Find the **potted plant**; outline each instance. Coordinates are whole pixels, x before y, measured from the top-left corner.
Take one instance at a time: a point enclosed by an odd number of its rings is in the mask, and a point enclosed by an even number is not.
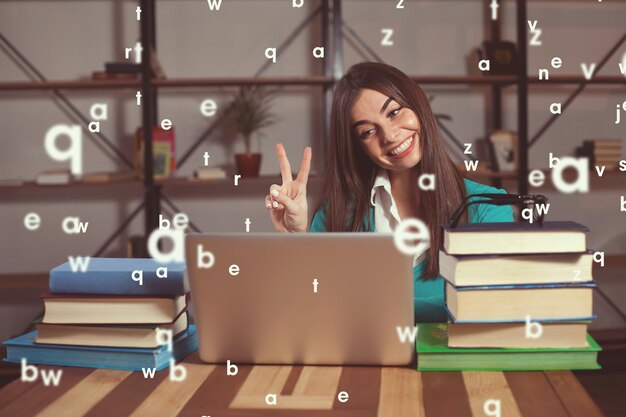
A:
[[[251,141],[253,133],[276,122],[276,118],[274,114],[270,112],[270,105],[274,94],[270,91],[257,86],[242,86],[234,96],[229,108],[229,118],[232,128],[243,136],[245,145],[245,153],[235,155],[237,169],[239,174],[243,177],[258,177],[261,163],[261,153],[251,153]]]

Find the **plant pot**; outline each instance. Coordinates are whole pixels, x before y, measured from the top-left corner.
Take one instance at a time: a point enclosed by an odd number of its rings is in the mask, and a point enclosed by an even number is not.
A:
[[[238,173],[244,178],[255,178],[259,176],[261,160],[262,155],[259,153],[245,153],[241,154],[235,154],[236,164]]]

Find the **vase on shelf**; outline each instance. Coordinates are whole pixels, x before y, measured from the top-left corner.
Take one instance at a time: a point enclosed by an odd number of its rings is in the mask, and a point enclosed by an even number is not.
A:
[[[244,178],[255,178],[259,177],[262,154],[258,153],[240,153],[235,155],[236,165],[238,174],[239,174]]]

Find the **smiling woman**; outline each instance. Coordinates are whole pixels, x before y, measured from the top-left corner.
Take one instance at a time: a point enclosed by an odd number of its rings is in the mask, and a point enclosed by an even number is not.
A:
[[[392,97],[387,97],[383,94],[371,89],[364,89],[352,108],[352,119],[357,121],[352,124],[356,134],[363,142],[363,147],[368,156],[380,166],[397,172],[414,166],[422,159],[418,144],[419,122],[417,115],[410,109],[402,106]],[[382,141],[375,139],[379,136],[383,137]],[[371,115],[372,121],[366,118]],[[384,102],[381,107],[380,102]]]
[[[447,153],[438,132],[436,122],[426,95],[408,76],[392,66],[378,63],[360,63],[352,67],[338,83],[334,92],[329,133],[329,153],[325,173],[325,185],[321,206],[315,211],[309,232],[392,232],[401,221],[410,218],[420,218],[428,227],[430,235],[430,246],[424,253],[416,254],[414,264],[416,321],[446,321],[443,294],[443,281],[438,269],[438,252],[443,240],[441,225],[449,222],[453,212],[468,194],[507,192],[464,179]],[[305,149],[302,163],[296,180],[292,179],[290,166],[280,143],[277,148],[283,181],[282,185],[273,184],[265,201],[276,230],[287,232],[306,231],[307,208],[306,199],[306,185],[311,157],[311,148]],[[501,222],[512,221],[512,209],[508,206],[495,206],[476,203],[461,221],[470,222]],[[431,190],[421,190],[417,180],[423,173],[435,177],[435,187]]]

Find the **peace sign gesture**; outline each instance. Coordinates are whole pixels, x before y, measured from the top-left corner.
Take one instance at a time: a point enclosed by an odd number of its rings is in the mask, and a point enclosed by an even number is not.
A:
[[[266,195],[265,202],[266,208],[270,211],[272,222],[277,231],[282,232],[307,232],[308,212],[306,194],[306,187],[309,174],[312,152],[310,147],[305,148],[299,171],[295,180],[292,179],[292,174],[290,165],[283,146],[280,142],[276,147],[282,179],[282,185],[272,184],[270,187],[270,194]]]

